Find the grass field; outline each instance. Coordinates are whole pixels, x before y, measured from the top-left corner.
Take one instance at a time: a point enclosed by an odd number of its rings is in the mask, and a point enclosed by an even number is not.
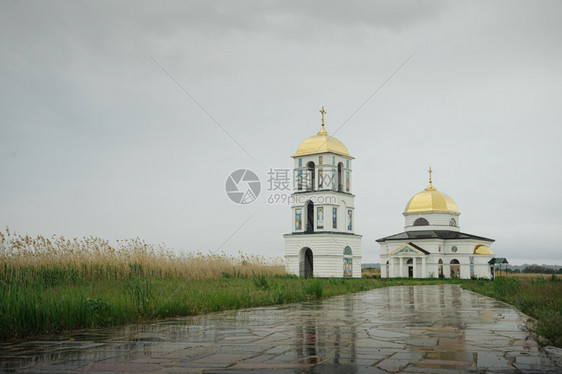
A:
[[[303,279],[285,274],[281,261],[270,261],[254,256],[203,255],[199,253],[183,256],[175,255],[164,247],[151,245],[139,239],[120,241],[115,247],[100,238],[67,239],[60,237],[33,237],[11,234],[7,230],[0,235],[0,340],[82,328],[114,325],[150,319],[192,315],[231,309],[298,302],[388,286],[426,284],[459,283],[465,288],[508,302],[536,319],[535,331],[542,336],[542,343],[562,346],[562,281],[560,277],[543,277],[526,274],[511,274],[507,277],[498,277],[495,281],[446,279],[380,279],[380,271],[366,268],[361,279]]]
[[[268,261],[256,256],[203,255],[199,253],[179,257],[161,246],[154,246],[139,239],[120,241],[115,247],[100,238],[67,239],[60,237],[32,237],[13,234],[6,230],[0,233],[0,333],[0,340],[88,327],[105,326],[156,318],[192,315],[230,309],[297,302],[370,289],[382,286],[373,279],[358,279],[350,281],[339,279],[301,279],[286,275],[281,261]]]
[[[552,274],[529,273],[508,273],[504,275],[502,272],[503,277],[513,278],[521,280],[526,279],[548,278],[550,279],[552,278]],[[560,280],[562,280],[562,274],[554,274],[554,277]]]
[[[371,268],[364,268],[366,269],[362,269],[362,276],[365,277],[369,277],[380,278],[381,274],[381,271],[379,267],[379,269]]]

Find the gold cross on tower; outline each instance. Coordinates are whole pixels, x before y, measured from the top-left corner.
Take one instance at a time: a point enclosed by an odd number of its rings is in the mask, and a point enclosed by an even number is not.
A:
[[[432,184],[432,171],[433,173],[431,166],[430,166],[428,170],[429,174],[429,184]]]
[[[322,127],[324,127],[325,123],[325,117],[324,117],[327,112],[325,110],[323,105],[322,108],[320,111],[320,112],[322,115]]]

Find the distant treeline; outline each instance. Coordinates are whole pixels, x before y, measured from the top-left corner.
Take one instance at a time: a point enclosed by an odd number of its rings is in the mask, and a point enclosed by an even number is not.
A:
[[[534,264],[530,265],[525,265],[520,267],[514,268],[510,268],[508,265],[507,272],[516,273],[528,273],[551,274],[562,274],[562,267],[557,268],[550,266],[545,266]]]

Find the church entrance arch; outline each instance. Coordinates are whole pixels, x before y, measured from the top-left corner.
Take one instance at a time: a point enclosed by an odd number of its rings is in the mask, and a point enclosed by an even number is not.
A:
[[[450,263],[450,277],[453,278],[460,278],[460,264],[458,260],[457,259],[453,259]]]
[[[408,277],[411,278],[415,277],[414,276],[413,261],[411,258],[407,260],[408,273]]]
[[[305,231],[309,233],[314,231],[314,204],[313,202],[309,200],[306,204],[306,229]]]
[[[438,277],[440,278],[444,278],[443,266],[443,262],[442,259],[439,259],[438,264]]]
[[[299,276],[306,278],[313,278],[313,254],[311,248],[305,247],[301,249],[299,257]]]

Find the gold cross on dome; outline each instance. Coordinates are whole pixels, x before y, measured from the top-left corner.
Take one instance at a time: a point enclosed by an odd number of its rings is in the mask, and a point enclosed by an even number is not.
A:
[[[325,124],[325,115],[327,112],[325,110],[323,105],[322,108],[320,111],[320,112],[322,115],[322,126],[326,125]]]
[[[430,166],[428,170],[429,174],[429,183],[432,184],[432,171],[433,173],[431,166]]]

